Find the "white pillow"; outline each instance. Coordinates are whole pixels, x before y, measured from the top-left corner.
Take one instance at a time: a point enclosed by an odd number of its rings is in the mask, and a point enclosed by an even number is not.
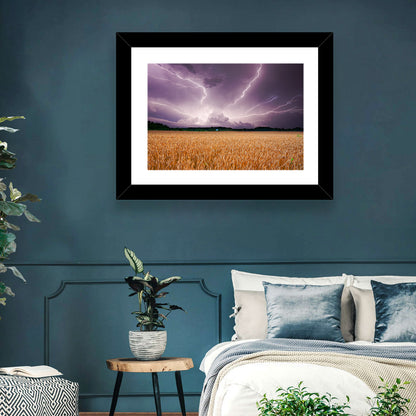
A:
[[[288,277],[265,275],[257,274],[234,270],[232,270],[231,273],[234,290],[241,290],[258,291],[263,292],[264,290],[262,282],[265,281],[269,283],[295,285],[324,285],[339,284],[343,283],[347,286],[349,286],[351,277],[348,275],[325,277],[315,277],[311,278],[297,277]]]
[[[362,289],[367,290],[372,290],[371,281],[372,280],[386,284],[392,284],[412,282],[416,282],[416,276],[408,276],[386,275],[363,276],[359,276],[343,274],[346,278],[349,278],[352,283],[352,286]]]
[[[243,340],[244,339],[266,339],[267,323],[266,303],[264,292],[263,281],[276,284],[297,285],[323,285],[323,286],[343,283],[348,287],[350,278],[347,276],[339,276],[308,278],[298,277],[288,277],[264,275],[233,270],[231,271],[234,290],[234,298],[235,302],[234,313],[231,317],[235,317],[235,322],[233,339]],[[353,341],[354,321],[354,304],[349,289],[345,288],[341,300],[341,331],[346,342]]]

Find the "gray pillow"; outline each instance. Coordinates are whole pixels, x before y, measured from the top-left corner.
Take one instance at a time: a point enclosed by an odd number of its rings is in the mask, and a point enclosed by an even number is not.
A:
[[[355,287],[350,287],[350,292],[352,295],[354,301],[355,313],[355,341],[363,341],[374,342],[374,338],[376,318],[375,304],[374,300],[373,291],[371,290],[360,289]]]
[[[265,339],[267,331],[267,322],[266,303],[264,291],[235,290],[234,294],[235,300],[235,304],[238,310],[235,316],[235,325],[234,329],[238,340],[251,339]]]
[[[375,281],[371,281],[375,303],[376,315],[375,336],[374,338],[375,342],[416,342],[416,283],[403,283],[388,285]]]
[[[238,340],[249,339],[265,339],[267,334],[267,320],[266,301],[264,291],[240,290],[235,290],[234,295],[235,305],[237,309],[235,316],[235,322],[234,331]],[[354,341],[354,301],[349,287],[345,286],[341,298],[341,332],[345,341],[348,342]]]
[[[341,298],[344,284],[319,286],[313,285],[294,285],[274,284],[263,282],[265,293],[267,312],[267,319],[268,325],[267,338],[281,338],[312,339],[344,342],[340,328]]]

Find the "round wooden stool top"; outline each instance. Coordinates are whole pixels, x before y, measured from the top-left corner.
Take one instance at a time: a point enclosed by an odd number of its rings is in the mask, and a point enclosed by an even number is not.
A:
[[[163,357],[156,361],[142,361],[131,358],[119,358],[106,360],[107,368],[114,371],[125,372],[151,373],[173,371],[184,371],[193,368],[193,362],[191,358],[173,357]]]

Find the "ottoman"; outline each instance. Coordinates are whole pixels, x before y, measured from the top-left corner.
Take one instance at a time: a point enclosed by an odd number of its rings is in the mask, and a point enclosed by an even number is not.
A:
[[[78,384],[59,377],[31,378],[27,377],[4,375],[0,375],[0,416],[78,416],[78,398],[79,388]]]

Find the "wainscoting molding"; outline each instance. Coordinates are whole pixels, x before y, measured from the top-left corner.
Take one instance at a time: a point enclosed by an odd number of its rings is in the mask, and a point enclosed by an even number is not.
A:
[[[50,311],[50,300],[51,300],[59,296],[65,289],[68,285],[95,285],[118,284],[126,285],[125,281],[116,280],[118,281],[112,281],[104,280],[98,281],[62,281],[58,289],[53,293],[44,297],[44,362],[46,366],[50,364],[49,354],[50,352],[50,324],[49,326],[50,319],[49,315]],[[191,280],[181,280],[175,283],[178,284],[199,284],[202,291],[209,296],[216,298],[216,305],[217,307],[215,320],[217,323],[217,335],[216,333],[217,342],[221,342],[221,330],[222,326],[221,321],[221,294],[210,291],[207,287],[203,279],[195,279]]]
[[[112,308],[122,317],[128,317],[131,311],[124,296],[129,299],[121,286],[125,284],[123,277],[129,266],[125,263],[63,263],[15,263],[36,287],[35,296],[29,287],[13,300],[16,308],[29,310],[36,325],[44,326],[44,331],[37,331],[30,340],[43,355],[44,363],[63,368],[69,377],[80,382],[80,410],[105,409],[111,397],[115,374],[106,373],[105,358],[115,358],[118,348],[107,349],[104,344],[100,355],[92,348],[100,348],[99,340],[106,339],[99,331],[114,330],[119,324]],[[173,354],[194,357],[195,372],[183,375],[190,380],[183,390],[190,403],[190,410],[196,411],[204,375],[197,370],[204,353],[216,343],[230,340],[233,333],[233,320],[229,319],[234,303],[230,271],[234,269],[269,275],[317,277],[339,275],[343,273],[361,275],[416,275],[416,259],[352,259],[292,260],[253,259],[237,260],[221,259],[213,261],[205,260],[177,260],[144,262],[156,275],[165,276],[169,273],[184,276],[178,285],[185,285],[185,291],[174,288],[171,293],[188,304],[188,314],[168,322],[172,329],[171,350]],[[120,397],[125,397],[123,410],[135,410],[135,398],[140,399],[140,408],[152,410],[152,395],[147,378],[133,378],[126,386]],[[166,376],[162,394],[168,404],[165,410],[176,410],[176,391],[171,387],[170,376]],[[71,367],[79,356],[94,359],[101,378],[90,371],[90,367],[83,368]],[[86,345],[85,351],[75,342],[82,340],[83,330],[94,342]],[[23,347],[16,347],[16,354],[10,348],[3,353],[19,358],[24,355]],[[94,309],[97,305],[101,308],[107,308],[106,321],[102,321],[101,312]],[[185,322],[188,326],[183,337],[178,328],[186,328],[178,323]],[[126,345],[123,354],[129,354],[124,335],[120,345]],[[102,351],[111,351],[111,356]],[[119,280],[114,280],[114,276],[120,276]],[[192,340],[201,336],[201,340]]]
[[[50,323],[51,301],[61,295],[67,287],[72,286],[110,285],[127,285],[123,280],[92,280],[88,281],[82,280],[63,280],[56,291],[51,294],[44,297],[44,361],[45,365],[50,365],[50,334],[51,336]],[[203,279],[183,279],[175,283],[177,285],[195,284],[199,286],[202,292],[206,295],[215,299],[216,305],[215,317],[216,327],[216,331],[214,343],[221,342],[222,323],[221,314],[222,310],[221,305],[221,294],[209,290]],[[81,399],[92,398],[100,398],[111,397],[111,393],[82,393],[81,391],[79,395]],[[152,397],[153,393],[134,392],[136,393],[122,393],[119,397]],[[169,397],[176,397],[178,392],[162,392],[160,396]],[[184,392],[185,396],[200,396],[200,390],[192,392]]]

